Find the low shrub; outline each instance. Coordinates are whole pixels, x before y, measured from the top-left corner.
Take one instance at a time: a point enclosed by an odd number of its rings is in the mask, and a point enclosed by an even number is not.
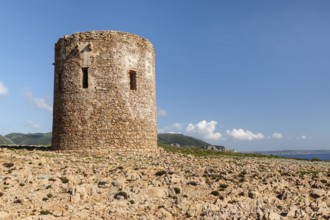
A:
[[[63,181],[61,182],[65,184],[69,182],[69,179],[66,177],[60,177],[60,180]]]
[[[188,185],[197,186],[198,185],[195,181],[191,181],[186,184]]]
[[[40,213],[40,215],[48,215],[52,214],[50,211],[46,210],[41,210]]]
[[[127,199],[128,198],[128,194],[126,192],[120,191],[121,192],[117,192],[114,196],[114,198],[119,200],[121,198],[119,197],[124,197],[124,199]]]
[[[180,194],[181,191],[180,188],[176,187],[175,186],[174,190],[176,194]]]
[[[10,168],[14,166],[14,163],[10,163],[12,162],[8,163],[3,163],[3,166],[7,167],[5,168]]]
[[[166,171],[164,170],[160,170],[162,171],[158,171],[154,174],[157,176],[161,176],[166,174]]]
[[[317,158],[312,158],[311,160],[312,162],[317,161],[321,161],[321,159]]]
[[[229,186],[226,184],[220,184],[219,187],[223,189],[225,189]]]
[[[219,196],[221,194],[217,191],[213,191],[210,193],[214,196]]]

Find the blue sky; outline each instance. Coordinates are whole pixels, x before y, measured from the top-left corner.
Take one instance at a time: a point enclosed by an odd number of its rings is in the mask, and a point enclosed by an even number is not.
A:
[[[77,32],[91,30],[116,30],[130,32],[149,39],[154,45],[156,53],[157,101],[159,115],[158,126],[160,132],[175,132],[197,137],[206,141],[242,151],[288,149],[330,149],[330,0],[248,0],[209,0],[205,1],[189,0],[176,0],[158,1],[152,0],[96,1],[50,1],[36,0],[24,1],[12,0],[0,2],[1,49],[0,58],[0,134],[4,135],[13,132],[47,132],[51,130],[52,116],[54,44],[60,37]]]

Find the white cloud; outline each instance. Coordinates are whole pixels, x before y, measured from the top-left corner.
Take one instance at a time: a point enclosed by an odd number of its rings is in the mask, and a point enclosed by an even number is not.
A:
[[[4,96],[8,95],[8,90],[6,86],[0,81],[0,96]]]
[[[163,109],[159,108],[158,109],[158,116],[164,117],[167,116],[168,113]]]
[[[177,133],[177,134],[181,133],[182,129],[184,128],[185,124],[176,122],[172,124],[173,125],[162,127],[163,128],[158,128],[158,133]]]
[[[189,133],[193,133],[203,138],[211,140],[219,140],[223,137],[222,136],[219,132],[216,132],[216,129],[217,121],[212,121],[206,122],[208,121],[204,120],[202,121],[201,121],[196,124],[189,123],[187,127],[186,126],[186,131]]]
[[[175,122],[177,123],[173,123],[172,126],[174,128],[177,130],[182,130],[183,126],[183,124],[179,123]]]
[[[162,128],[158,128],[157,131],[159,133],[165,133],[166,131]]]
[[[46,110],[50,112],[51,114],[52,112],[52,107],[44,98],[40,98],[34,97],[31,91],[25,91],[24,95],[25,95],[29,102],[35,106],[36,107],[40,109]]]
[[[227,130],[226,133],[230,136],[235,139],[242,140],[250,140],[248,141],[255,140],[261,140],[265,138],[265,136],[261,133],[256,133],[256,134],[248,130],[246,130],[246,131],[240,128],[241,129],[237,129]]]
[[[29,130],[33,131],[37,131],[41,129],[41,125],[32,121],[28,121],[25,125]]]
[[[276,132],[272,134],[272,138],[277,139],[282,139],[283,138],[283,134]]]
[[[312,137],[311,136],[303,135],[302,135],[298,138],[296,139],[301,140],[312,140]]]

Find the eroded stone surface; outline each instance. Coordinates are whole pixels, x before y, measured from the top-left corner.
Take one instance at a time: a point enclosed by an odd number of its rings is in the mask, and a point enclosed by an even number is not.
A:
[[[55,46],[55,66],[53,132],[52,144],[56,149],[65,150],[99,151],[112,149],[118,151],[136,151],[157,150],[157,138],[155,72],[154,49],[150,42],[136,35],[114,31],[92,31],[73,34],[59,39]],[[83,74],[87,75],[86,79]]]
[[[183,219],[316,219],[328,219],[330,211],[330,172],[329,163],[323,162],[313,162],[282,159],[265,159],[255,158],[243,159],[226,157],[216,158],[200,158],[163,152],[156,154],[139,153],[125,154],[120,153],[92,155],[85,153],[30,152],[25,150],[14,151],[6,149],[0,149],[0,219]],[[5,163],[14,163],[11,167],[4,166]]]

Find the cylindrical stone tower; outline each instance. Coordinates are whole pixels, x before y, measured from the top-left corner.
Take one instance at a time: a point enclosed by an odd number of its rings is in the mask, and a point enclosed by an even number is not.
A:
[[[92,31],[72,34],[59,39],[55,46],[55,65],[53,127],[52,147],[58,150],[74,150],[91,151],[98,150],[121,151],[152,151],[157,150],[157,125],[156,102],[154,48],[148,40],[129,33],[113,31]]]

